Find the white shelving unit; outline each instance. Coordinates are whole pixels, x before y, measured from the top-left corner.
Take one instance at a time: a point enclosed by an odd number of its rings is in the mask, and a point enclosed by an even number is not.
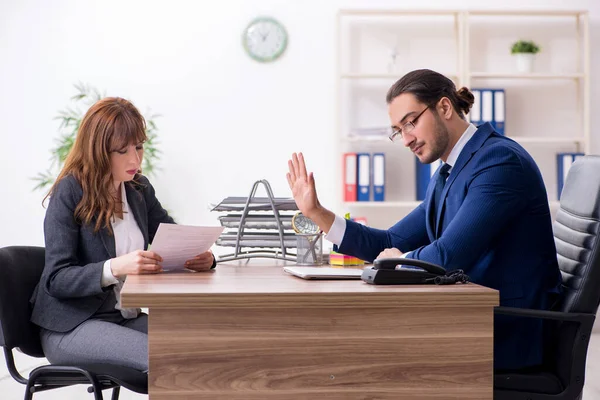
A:
[[[590,152],[590,90],[589,23],[587,11],[455,10],[340,10],[337,20],[338,41],[337,58],[337,121],[338,155],[334,160],[339,184],[336,189],[338,201],[337,213],[366,217],[370,226],[386,229],[416,207],[415,159],[413,154],[399,143],[392,143],[385,137],[362,137],[351,134],[358,129],[383,128],[390,125],[384,96],[390,86],[405,73],[418,68],[427,68],[440,72],[454,81],[457,87],[482,88],[504,88],[506,92],[506,135],[520,143],[531,153],[541,169],[547,188],[552,211],[558,207],[556,183],[556,153],[573,151]],[[342,154],[346,152],[386,153],[386,202],[343,202]],[[518,73],[510,56],[510,44],[519,39],[533,40],[541,45],[538,62],[533,73]]]

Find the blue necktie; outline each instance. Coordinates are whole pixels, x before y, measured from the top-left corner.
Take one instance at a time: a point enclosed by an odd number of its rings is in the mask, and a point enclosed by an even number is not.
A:
[[[440,200],[443,189],[448,176],[451,165],[444,163],[440,168],[438,174],[436,178],[434,191],[433,195],[434,195],[433,213],[434,219],[434,226],[437,220],[438,210],[440,204]]]

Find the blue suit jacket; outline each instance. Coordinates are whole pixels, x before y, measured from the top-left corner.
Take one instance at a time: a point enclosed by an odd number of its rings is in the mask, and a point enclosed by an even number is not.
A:
[[[546,190],[539,169],[529,154],[516,142],[495,132],[490,124],[486,123],[480,127],[463,149],[445,184],[436,218],[432,202],[435,175],[431,180],[425,200],[412,212],[388,230],[379,230],[348,221],[344,238],[339,248],[340,252],[371,261],[384,249],[394,247],[409,253],[408,258],[423,260],[443,266],[446,270],[463,269],[470,277],[472,282],[499,290],[501,305],[514,307],[548,309],[561,290],[561,277],[559,272]],[[495,318],[495,367],[504,369],[525,367],[542,363],[542,321],[502,316]]]

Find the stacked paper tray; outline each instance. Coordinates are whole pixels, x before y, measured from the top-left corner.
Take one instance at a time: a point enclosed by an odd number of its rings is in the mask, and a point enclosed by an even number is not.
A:
[[[255,214],[251,215],[246,215],[244,226],[249,229],[278,229],[278,224],[273,214],[263,215],[258,215]],[[222,226],[226,228],[239,228],[242,215],[240,214],[228,214],[218,217],[218,218]],[[284,230],[292,230],[292,215],[280,215],[280,220]]]
[[[246,208],[246,204],[248,201],[248,197],[227,197],[218,204],[213,206],[212,211],[242,211]],[[272,207],[270,199],[267,197],[253,197],[248,204],[248,211],[272,211]],[[280,211],[297,211],[298,209],[296,204],[293,198],[280,198],[274,197],[273,202],[276,209]]]
[[[244,247],[279,248],[281,247],[281,243],[279,234],[270,232],[266,233],[248,233],[244,232],[240,239],[239,246]],[[215,243],[220,246],[235,247],[237,242],[237,233],[233,232],[226,233],[223,233]],[[297,248],[295,233],[284,233],[284,245],[289,248]]]
[[[211,211],[222,212],[218,218],[221,225],[225,230],[217,240],[215,245],[233,248],[235,250],[230,254],[220,255],[219,260],[233,260],[262,257],[292,261],[296,261],[297,238],[292,226],[292,218],[298,212],[298,208],[293,198],[285,197],[275,197],[269,184],[266,180],[260,180],[255,182],[248,197],[227,197],[218,203],[211,205]],[[262,185],[268,197],[256,197],[256,192]]]

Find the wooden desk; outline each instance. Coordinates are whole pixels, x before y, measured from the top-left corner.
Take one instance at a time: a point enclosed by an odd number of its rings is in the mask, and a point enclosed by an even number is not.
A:
[[[472,284],[439,286],[373,286],[360,281],[307,281],[289,275],[282,270],[283,263],[267,260],[249,262],[220,263],[215,271],[206,273],[174,273],[155,275],[129,276],[121,294],[124,307],[149,307],[149,386],[150,400],[204,399],[208,400],[353,399],[493,399],[493,307],[498,305],[497,291]]]

